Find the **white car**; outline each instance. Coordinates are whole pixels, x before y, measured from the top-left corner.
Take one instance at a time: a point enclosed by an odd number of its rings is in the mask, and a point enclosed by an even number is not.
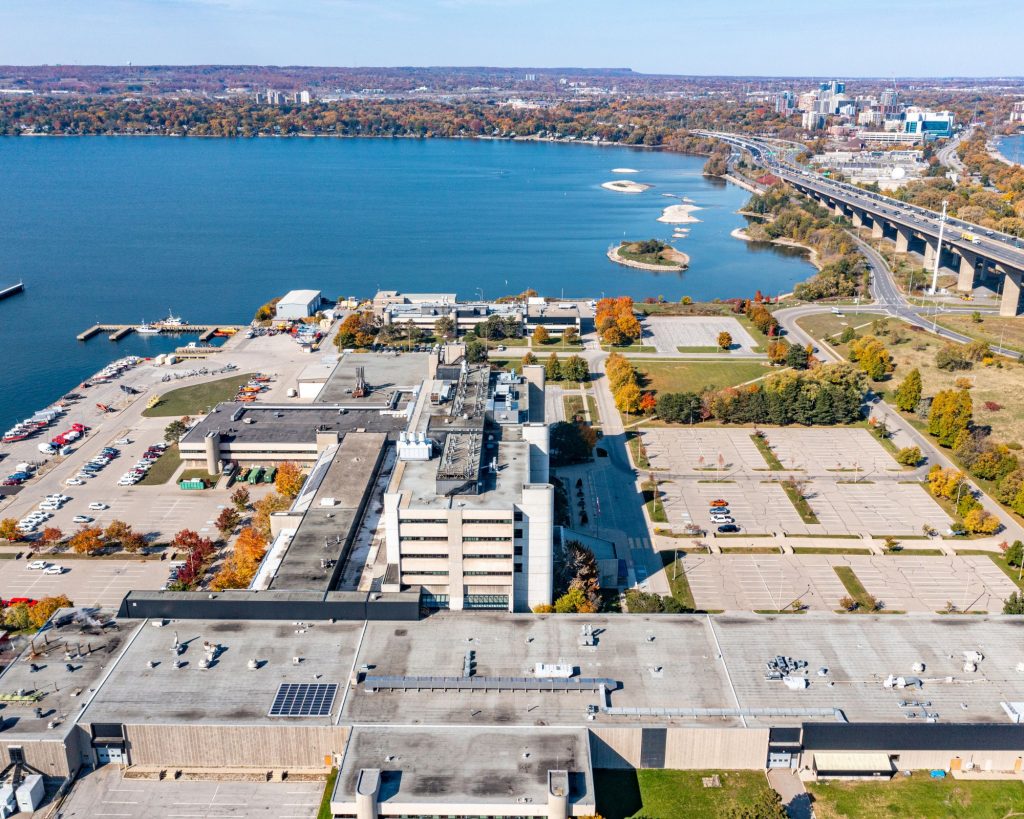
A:
[[[62,502],[66,502],[72,499],[68,496],[60,493],[55,493],[44,496],[46,500],[50,500]]]
[[[57,502],[44,501],[37,507],[41,510],[50,511],[56,511],[60,509],[62,505],[61,503]]]
[[[132,478],[121,478],[117,483],[118,486],[123,486],[123,487],[135,485],[139,480]]]
[[[107,509],[108,505],[102,502],[97,501],[89,504],[88,509],[95,511],[101,511]]]
[[[42,570],[46,569],[49,565],[49,563],[45,561],[38,560],[29,563],[26,568],[32,570]]]
[[[77,477],[73,477],[65,480],[65,484],[69,486],[80,486],[85,484],[85,481]]]
[[[49,566],[43,570],[43,574],[48,575],[59,575],[63,573],[68,570],[59,565],[53,565]]]
[[[735,519],[731,516],[712,516],[711,520],[713,524],[726,524],[735,523]]]
[[[94,518],[84,515],[75,515],[72,520],[73,523],[82,524],[87,524],[93,522]]]
[[[131,439],[126,437],[124,438],[117,439],[113,442],[117,445],[122,445],[120,446],[129,445],[134,441]]]

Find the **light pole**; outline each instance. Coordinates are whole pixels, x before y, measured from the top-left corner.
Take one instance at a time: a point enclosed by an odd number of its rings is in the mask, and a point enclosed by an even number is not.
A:
[[[947,200],[943,200],[942,205],[942,212],[940,218],[940,225],[937,245],[935,255],[931,291],[933,297],[937,292],[937,281],[945,226],[947,214]]]

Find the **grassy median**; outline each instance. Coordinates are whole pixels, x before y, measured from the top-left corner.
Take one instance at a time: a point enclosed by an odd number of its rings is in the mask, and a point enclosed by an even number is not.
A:
[[[931,780],[925,772],[917,772],[911,777],[897,777],[890,781],[852,782],[826,782],[808,783],[807,788],[813,796],[815,815],[820,819],[887,819],[891,817],[914,817],[918,819],[999,819],[1020,815],[1024,804],[1024,784],[1017,780],[989,781],[967,781],[951,779]]]
[[[625,819],[629,817],[648,817],[652,819],[714,819],[732,815],[743,807],[753,805],[769,786],[764,773],[760,771],[688,771],[649,769],[623,771],[617,770],[596,770],[594,777],[598,815],[607,819]],[[705,787],[704,779],[717,778],[718,787]]]

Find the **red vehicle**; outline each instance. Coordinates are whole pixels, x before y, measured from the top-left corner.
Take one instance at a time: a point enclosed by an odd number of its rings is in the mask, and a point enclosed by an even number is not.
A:
[[[25,603],[30,607],[35,605],[38,602],[34,599],[25,597],[12,597],[14,598],[0,600],[0,605],[7,607],[21,603]]]
[[[711,501],[709,505],[714,508],[715,507],[727,507],[728,503],[725,499],[717,499],[712,501]]]

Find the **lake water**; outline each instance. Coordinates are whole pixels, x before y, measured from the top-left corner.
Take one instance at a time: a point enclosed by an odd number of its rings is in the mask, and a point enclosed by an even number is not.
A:
[[[371,296],[379,287],[411,291],[456,291],[462,298],[494,297],[532,287],[549,296],[620,294],[702,299],[784,292],[814,272],[800,253],[741,242],[728,234],[745,221],[735,213],[750,194],[732,185],[701,177],[702,158],[622,148],[488,141],[290,139],[246,140],[88,137],[84,138],[0,138],[0,286],[24,279],[27,292],[0,302],[0,345],[5,388],[0,393],[0,430],[59,396],[114,358],[129,353],[150,355],[174,349],[181,339],[134,336],[115,345],[102,336],[81,344],[74,336],[95,322],[129,323],[162,318],[171,309],[191,322],[247,322],[260,304],[295,287],[319,289],[329,296]],[[676,245],[691,256],[691,268],[683,274],[646,273],[614,265],[604,257],[609,245],[623,239],[672,238],[672,226],[655,221],[665,207],[678,201],[662,194],[691,198],[701,209],[688,237]],[[602,190],[601,182],[626,177],[654,185],[642,195]],[[636,174],[611,174],[619,167],[636,169]]]
[[[1008,159],[1018,164],[1024,164],[1024,133],[1003,137],[999,138],[998,143],[999,151]]]

